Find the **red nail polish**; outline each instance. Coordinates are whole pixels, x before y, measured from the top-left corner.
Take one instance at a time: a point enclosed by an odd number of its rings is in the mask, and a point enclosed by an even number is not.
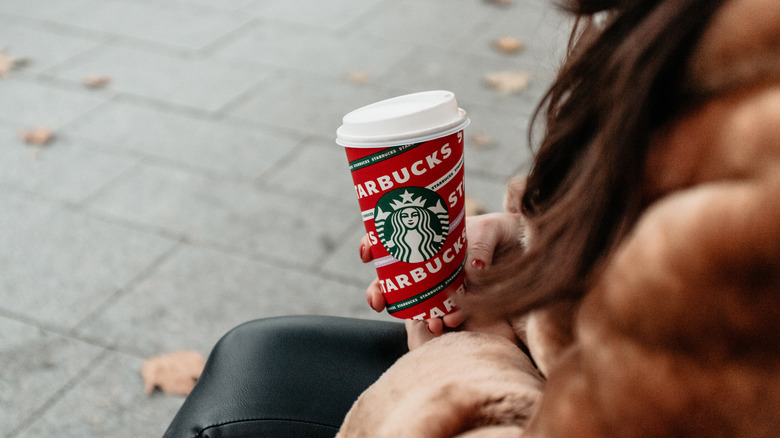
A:
[[[483,269],[485,265],[483,261],[478,259],[476,259],[472,261],[472,267],[479,270]]]
[[[365,247],[364,245],[360,245],[360,259],[362,260]]]

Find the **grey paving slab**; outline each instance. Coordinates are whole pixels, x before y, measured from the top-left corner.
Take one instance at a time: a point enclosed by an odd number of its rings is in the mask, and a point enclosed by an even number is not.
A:
[[[0,264],[3,268],[0,278],[0,308],[35,320],[46,326],[69,328],[97,309],[175,244],[169,240],[98,221],[70,211],[59,205],[30,200],[21,195],[0,192]]]
[[[86,138],[106,148],[127,150],[151,157],[155,157],[226,176],[254,179],[275,166],[278,161],[291,152],[301,139],[268,132],[243,124],[186,114],[146,105],[117,101],[113,101],[68,127],[64,134],[79,138]]]
[[[158,437],[162,435],[183,401],[181,397],[168,397],[157,394],[148,396],[144,393],[140,372],[142,365],[142,359],[118,353],[113,353],[96,364],[86,377],[71,388],[38,419],[25,427],[17,436],[21,438],[27,438],[48,436],[105,438]]]
[[[114,342],[120,348],[139,352],[147,355],[185,348],[208,352],[222,335],[238,324],[257,318],[284,315],[309,314],[379,318],[367,307],[361,288],[293,269],[281,268],[212,250],[186,245],[163,265],[158,271],[79,330],[82,335]]]
[[[363,264],[359,257],[359,242],[366,232],[359,218],[353,222],[349,229],[349,233],[342,238],[334,251],[325,258],[323,264],[317,268],[323,272],[343,278],[348,279],[358,285],[360,290],[363,291],[377,275],[373,263]],[[362,294],[360,298],[366,298]]]
[[[68,11],[74,8],[93,2],[95,0],[60,0],[56,1],[46,0],[26,0],[22,1],[16,0],[0,0],[0,14],[33,18],[49,18]]]
[[[467,196],[478,202],[481,206],[485,208],[487,213],[496,212],[500,212],[504,210],[503,205],[505,186],[505,181],[500,179],[486,178],[484,176],[471,174],[468,171],[465,176],[465,188]]]
[[[389,39],[439,48],[451,48],[456,44],[459,37],[470,33],[490,17],[493,8],[484,2],[469,0],[450,0],[445,3],[435,0],[398,0],[387,1],[362,17],[350,29],[361,33]]]
[[[408,43],[400,42],[353,33],[335,32],[327,32],[313,27],[268,20],[258,20],[220,43],[214,50],[215,55],[230,59],[236,59],[263,64],[269,64],[290,69],[301,70],[341,77],[346,77],[349,73],[358,72],[365,74],[372,80],[380,80],[384,76],[391,73],[391,68],[411,53],[414,46]],[[284,2],[297,8],[300,2]],[[333,4],[328,2],[318,2],[324,7]]]
[[[48,84],[11,78],[0,81],[0,112],[0,120],[9,122],[20,129],[26,129],[34,127],[43,126],[56,129],[86,113],[105,101],[104,97],[90,93],[86,90],[67,90]]]
[[[222,61],[218,62],[211,58],[172,54],[139,47],[126,43],[116,43],[105,45],[76,60],[51,69],[48,73],[59,78],[81,83],[84,77],[97,75],[111,77],[108,89],[119,92],[211,112],[216,111],[242,95],[269,75],[270,71]]]
[[[459,38],[456,50],[478,55],[487,56],[503,60],[522,58],[529,60],[537,67],[552,70],[558,67],[562,59],[572,24],[570,17],[557,9],[551,1],[536,2],[525,0],[508,7],[496,9],[491,19],[472,32]],[[494,39],[507,36],[516,37],[525,44],[524,50],[514,54],[501,53],[493,47]]]
[[[447,51],[424,47],[420,47],[395,70],[393,75],[389,75],[383,84],[409,92],[437,89],[446,89],[454,92],[459,100],[510,110],[523,106],[531,108],[539,100],[551,78],[548,73],[526,58],[512,58],[500,59],[485,55],[477,55],[456,51]],[[531,81],[525,90],[516,94],[505,94],[487,87],[484,81],[485,75],[504,71],[522,71],[531,73]]]
[[[0,427],[5,434],[19,427],[40,409],[95,359],[102,352],[100,348],[22,323],[5,318],[0,317],[0,367],[3,371],[0,375]]]
[[[193,241],[222,246],[241,252],[259,255],[291,263],[308,265],[328,252],[333,245],[333,240],[345,230],[343,218],[353,212],[353,204],[300,193],[284,193],[278,190],[267,190],[236,182],[216,179],[176,169],[157,166],[144,166],[133,174],[92,200],[89,206],[91,210],[109,218],[116,218],[182,236]]]
[[[315,134],[334,139],[336,130],[341,124],[343,114],[376,101],[392,97],[399,94],[399,90],[378,87],[370,85],[366,86],[355,85],[344,79],[336,79],[319,75],[302,73],[277,77],[266,86],[256,89],[251,97],[232,108],[227,114],[243,119],[293,130],[303,133]]]
[[[233,11],[242,9],[253,3],[256,0],[169,0],[170,2],[174,2],[179,5],[205,5]]]
[[[354,202],[355,211],[359,212],[352,181],[343,147],[336,145],[334,141],[318,137],[313,137],[308,140],[290,156],[290,159],[273,171],[269,172],[268,182],[270,187],[281,187],[296,191],[312,193],[322,197],[335,199],[348,204]]]
[[[496,176],[505,179],[517,173],[519,169],[527,168],[532,158],[532,153],[528,143],[528,127],[530,116],[525,114],[533,110],[528,106],[520,103],[513,109],[497,109],[489,106],[473,104],[459,101],[460,106],[467,110],[471,123],[465,130],[465,166],[468,171]]]
[[[18,18],[0,15],[0,48],[4,49],[5,53],[15,58],[28,60],[26,64],[22,69],[14,71],[14,75],[27,72],[38,73],[95,47],[101,43],[104,39],[79,35],[65,32],[59,29],[52,29],[44,24],[33,22],[20,22]],[[26,2],[16,2],[22,4]]]
[[[193,3],[179,3],[163,1],[152,2],[142,1],[102,0],[98,2],[84,4],[56,15],[52,18],[59,23],[117,35],[166,44],[171,46],[194,50],[198,49],[234,30],[249,20],[245,14],[237,13]]]
[[[53,143],[44,147],[26,145],[16,138],[16,132],[5,126],[0,126],[0,184],[5,185],[46,197],[76,203],[86,198],[114,179],[134,166],[139,159],[108,154],[94,148],[87,148],[77,141],[57,137]]]
[[[263,17],[276,19],[334,29],[342,28],[355,25],[366,15],[375,10],[375,6],[389,0],[348,0],[324,2],[320,0],[299,0],[294,2],[287,0],[254,0],[252,4],[246,7],[243,12]]]

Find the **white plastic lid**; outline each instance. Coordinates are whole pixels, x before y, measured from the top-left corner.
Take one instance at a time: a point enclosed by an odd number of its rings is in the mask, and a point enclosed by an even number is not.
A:
[[[344,116],[342,126],[338,128],[336,143],[343,146],[354,147],[382,147],[421,142],[451,134],[465,128],[469,123],[465,110],[458,107],[454,93],[448,91],[436,90],[405,95],[377,102],[353,111]]]

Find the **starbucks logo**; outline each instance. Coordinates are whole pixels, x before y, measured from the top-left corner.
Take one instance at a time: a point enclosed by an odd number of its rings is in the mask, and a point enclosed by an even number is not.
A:
[[[435,192],[426,188],[418,187],[404,187],[389,192],[381,197],[377,203],[374,213],[374,219],[377,232],[382,243],[389,253],[398,260],[409,263],[417,263],[433,258],[443,245],[448,233],[449,221],[448,213],[442,198]]]

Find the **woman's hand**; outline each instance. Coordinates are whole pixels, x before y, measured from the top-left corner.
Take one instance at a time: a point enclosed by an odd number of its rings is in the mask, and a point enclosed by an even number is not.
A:
[[[481,283],[494,263],[496,254],[500,254],[505,250],[517,248],[519,244],[519,238],[523,230],[524,224],[521,214],[496,213],[484,215],[467,217],[466,222],[468,249],[465,269],[466,273],[466,282]],[[429,319],[424,322],[407,322],[406,326],[410,341],[410,346],[420,344],[433,337],[441,334],[447,329],[453,329],[462,325],[466,319],[463,311],[457,311],[440,318]],[[366,290],[366,298],[370,307],[377,312],[382,312],[387,304],[377,279],[373,280]],[[365,235],[360,242],[360,258],[363,263],[370,263],[373,259],[370,249],[369,236]]]
[[[466,223],[467,246],[468,250],[465,269],[466,273],[467,285],[481,283],[495,263],[502,263],[501,255],[518,250],[522,245],[521,239],[525,236],[526,226],[523,216],[517,213],[493,213],[479,216],[468,217]]]
[[[416,324],[417,329],[424,328],[434,336],[442,334],[446,328],[455,328],[461,325],[465,319],[463,313],[458,310],[441,318],[433,318],[425,321],[425,325]],[[379,279],[375,278],[371,283],[366,290],[366,298],[370,307],[380,314],[384,310],[387,304],[379,284]],[[372,261],[373,257],[370,250],[370,242],[367,234],[360,240],[360,258],[363,263],[368,263]],[[410,327],[407,323],[407,332]]]

